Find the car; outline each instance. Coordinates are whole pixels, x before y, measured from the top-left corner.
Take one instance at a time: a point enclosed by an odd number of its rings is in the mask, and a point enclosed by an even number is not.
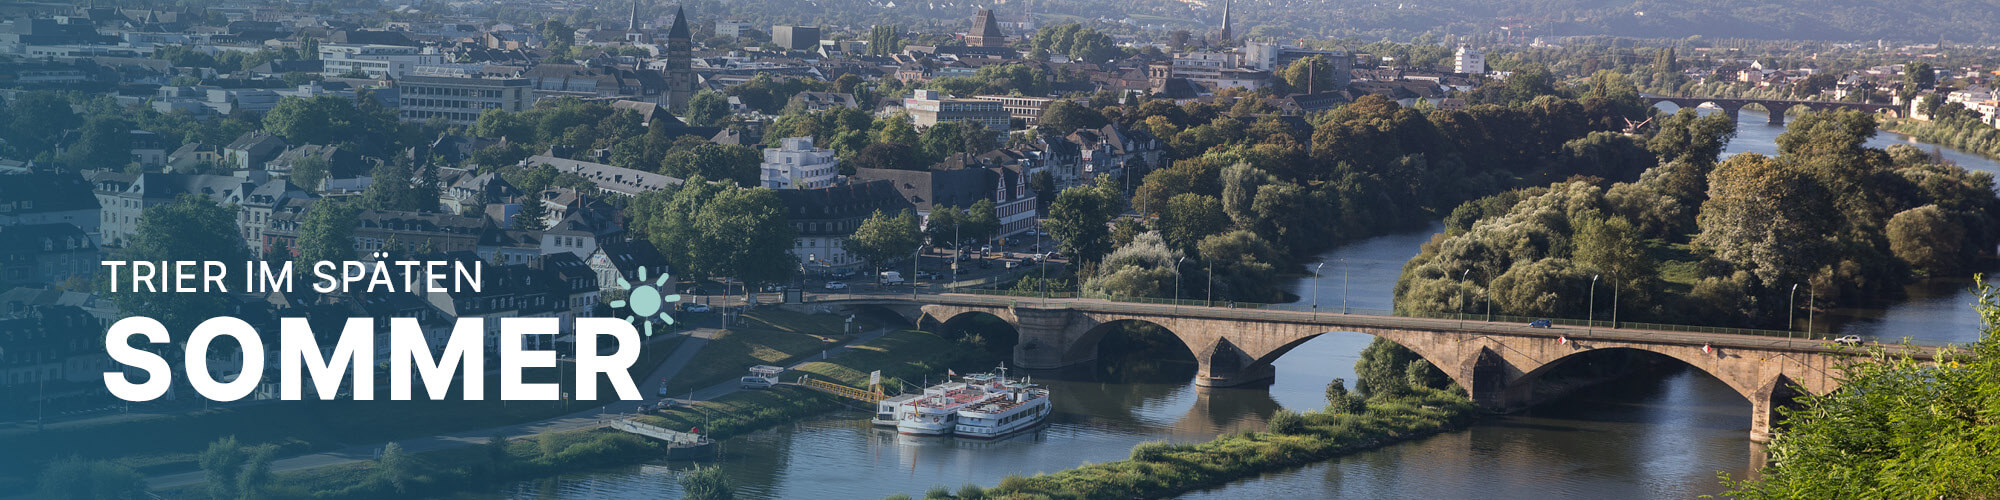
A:
[[[681,310],[685,312],[698,313],[705,313],[710,311],[711,309],[709,305],[698,303],[681,303]]]
[[[1535,328],[1553,328],[1552,320],[1545,318],[1532,320],[1528,325],[1529,326]]]
[[[989,253],[994,251],[994,246],[990,245],[983,245],[979,251],[983,254],[985,253]]]
[[[848,285],[843,282],[837,281],[830,281],[825,284],[825,288],[829,290],[844,290],[848,288]]]
[[[1010,269],[1014,269],[1020,267],[1021,262],[1017,260],[1013,261],[1006,261],[1003,268]]]
[[[937,273],[929,271],[919,271],[914,275],[919,279],[935,279],[938,277]]]
[[[1846,335],[1833,339],[1834,343],[1846,345],[1858,345],[1862,343],[1862,339],[1857,335]]]

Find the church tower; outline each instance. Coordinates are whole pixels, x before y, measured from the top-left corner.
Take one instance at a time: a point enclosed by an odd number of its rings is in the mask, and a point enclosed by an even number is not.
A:
[[[639,0],[633,0],[630,11],[627,30],[628,33],[635,33],[640,30],[639,11]]]
[[[695,77],[691,68],[692,50],[691,34],[686,21],[684,8],[677,7],[673,24],[667,36],[666,67],[665,74],[668,86],[666,93],[667,107],[670,111],[677,114],[684,113],[694,93],[695,85]]]
[[[1225,3],[1220,34],[1220,45],[1226,46],[1230,44],[1233,38],[1231,10],[1233,6],[1233,0],[1225,0]]]

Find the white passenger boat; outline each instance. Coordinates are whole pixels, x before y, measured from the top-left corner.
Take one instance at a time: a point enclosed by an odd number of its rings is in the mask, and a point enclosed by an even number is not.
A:
[[[993,376],[986,374],[974,374],[965,376],[963,381],[946,383],[927,388],[924,394],[910,403],[897,422],[898,433],[913,435],[950,435],[955,428],[958,410],[1000,396],[987,390]]]
[[[1005,369],[1003,365],[999,370],[1000,376],[986,383],[986,391],[996,396],[959,409],[953,433],[958,436],[980,439],[996,438],[1031,428],[1045,420],[1052,410],[1048,389],[1029,384],[1026,379],[1011,380],[1004,377]]]

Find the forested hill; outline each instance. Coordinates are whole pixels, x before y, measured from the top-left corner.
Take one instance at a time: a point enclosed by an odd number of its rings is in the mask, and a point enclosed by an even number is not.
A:
[[[1350,37],[1367,43],[1385,37],[1402,39],[1425,33],[1493,38],[1512,32],[1516,37],[1604,35],[1679,38],[1697,35],[1708,38],[1838,40],[1945,41],[1956,42],[2000,41],[2000,33],[1985,29],[2000,23],[2000,6],[1985,0],[1315,0],[1235,0],[1236,34],[1276,39]],[[1019,21],[1032,11],[1042,23],[1100,21],[1113,31],[1139,32],[1141,27],[1188,30],[1196,39],[1213,34],[1220,21],[1222,0],[1053,0],[892,2],[887,0],[685,0],[690,15],[703,19],[741,19],[759,27],[774,24],[870,25],[895,24],[906,27],[967,25],[976,8],[994,8],[1003,21]],[[608,0],[589,16],[613,16],[621,23],[630,3]],[[640,0],[645,4],[671,8],[673,0]],[[518,14],[547,15],[524,8]]]

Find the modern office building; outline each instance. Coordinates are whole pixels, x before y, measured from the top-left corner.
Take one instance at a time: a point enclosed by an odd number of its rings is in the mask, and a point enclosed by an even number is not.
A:
[[[782,139],[780,148],[765,148],[760,177],[763,187],[774,189],[809,189],[833,186],[838,177],[838,163],[833,150],[815,147],[812,136]]]
[[[1003,134],[1009,129],[1009,114],[1001,101],[973,98],[953,98],[934,90],[916,90],[912,97],[905,100],[905,108],[911,116],[916,127],[923,128],[940,123],[966,121],[980,123],[990,130]]]
[[[453,125],[472,125],[487,109],[498,109],[511,112],[522,112],[533,105],[532,88],[528,79],[520,78],[435,77],[411,76],[398,80],[400,116],[403,121],[427,121],[438,117]]]

